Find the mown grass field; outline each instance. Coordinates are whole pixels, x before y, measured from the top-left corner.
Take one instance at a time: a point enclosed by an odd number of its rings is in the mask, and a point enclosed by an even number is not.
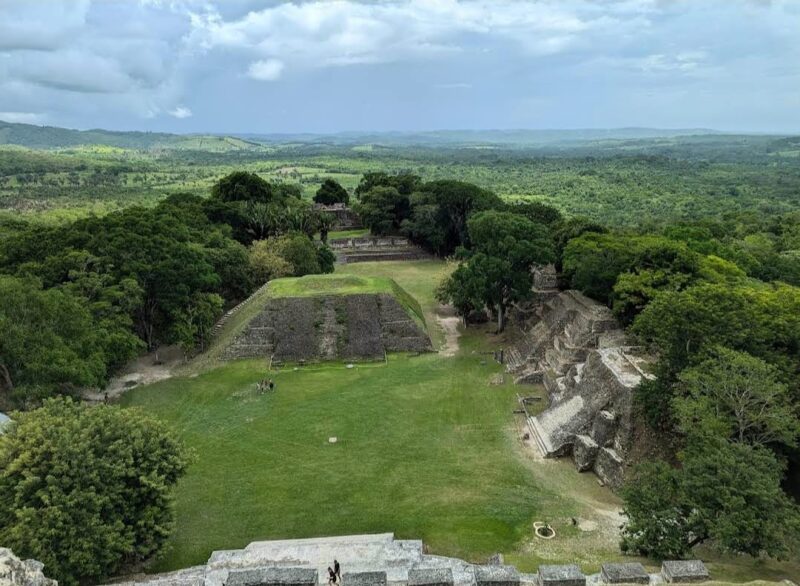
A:
[[[185,375],[131,391],[122,398],[122,405],[139,407],[168,422],[197,455],[176,493],[177,526],[165,554],[147,569],[160,572],[205,562],[212,550],[240,548],[255,540],[393,531],[400,538],[421,538],[432,552],[481,562],[498,550],[523,571],[535,571],[540,563],[580,563],[586,572],[597,572],[601,562],[624,559],[617,548],[620,500],[590,474],[578,474],[569,460],[538,460],[531,446],[521,442],[521,419],[514,413],[517,393],[538,394],[541,389],[496,383],[502,368],[484,354],[506,343],[485,330],[471,329],[462,333],[456,357],[391,355],[386,364],[357,365],[354,369],[334,363],[268,373],[277,385],[274,394],[257,394],[256,383],[267,375],[265,361],[240,361],[205,370],[186,368]],[[338,268],[336,276],[392,277],[419,301],[437,346],[445,339],[438,327],[434,288],[450,268],[440,261],[353,264]],[[797,571],[797,566],[703,553],[718,580],[782,579]],[[532,537],[531,524],[538,519],[549,522],[557,531],[557,538],[546,542]],[[642,560],[655,571],[658,564]]]

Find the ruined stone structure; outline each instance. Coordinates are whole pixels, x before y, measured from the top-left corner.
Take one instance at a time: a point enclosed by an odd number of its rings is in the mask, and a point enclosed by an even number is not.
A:
[[[377,237],[367,237],[332,239],[328,244],[337,256],[337,261],[342,264],[358,262],[397,260],[416,260],[426,258],[430,256],[420,248],[410,242],[407,238],[395,236]]]
[[[21,560],[13,554],[10,549],[0,547],[0,586],[57,586],[57,582],[46,577],[43,573],[44,566],[40,562],[33,560]]]
[[[702,562],[665,562],[661,574],[646,574],[640,564],[603,564],[600,574],[586,576],[577,565],[541,565],[535,574],[520,573],[514,566],[472,564],[459,559],[427,554],[420,540],[396,540],[392,533],[382,534],[255,542],[240,550],[226,550],[213,552],[206,565],[161,575],[141,576],[121,582],[116,586],[309,586],[313,584],[327,584],[327,568],[335,558],[342,564],[342,586],[583,586],[587,584],[614,583],[610,581],[626,577],[634,578],[640,583],[687,582],[708,580],[708,573]],[[685,569],[679,574],[668,574],[669,563]]]
[[[604,482],[614,488],[621,486],[624,474],[624,462],[631,445],[633,392],[643,378],[651,376],[645,372],[646,362],[635,349],[627,346],[625,336],[608,308],[575,291],[565,291],[552,296],[538,307],[533,317],[528,317],[527,328],[521,341],[507,351],[507,370],[515,375],[517,383],[543,383],[548,393],[548,406],[543,412],[528,418],[528,425],[538,448],[545,457],[572,456],[579,471],[593,470]]]
[[[329,205],[319,204],[314,204],[315,210],[331,214],[335,217],[336,221],[333,229],[341,230],[359,229],[363,227],[360,217],[356,212],[342,203]]]
[[[578,565],[541,565],[534,574],[521,573],[514,566],[473,564],[459,559],[427,554],[420,540],[396,540],[392,533],[381,534],[255,542],[240,550],[223,550],[213,552],[206,564],[159,575],[138,575],[114,581],[114,586],[313,586],[327,584],[327,568],[335,558],[342,564],[342,586],[585,586],[589,584],[616,584],[621,580],[643,584],[678,583],[695,583],[709,580],[709,574],[702,561],[664,561],[660,574],[648,574],[639,563],[603,564],[600,574],[585,576]],[[43,576],[41,563],[32,560],[22,561],[8,549],[0,548],[0,586],[57,586],[56,582]]]
[[[421,352],[432,351],[432,344],[428,335],[392,294],[327,295],[268,299],[263,308],[234,338],[232,343],[223,353],[224,359],[253,358],[271,358],[275,361],[356,360],[383,359],[386,352]]]

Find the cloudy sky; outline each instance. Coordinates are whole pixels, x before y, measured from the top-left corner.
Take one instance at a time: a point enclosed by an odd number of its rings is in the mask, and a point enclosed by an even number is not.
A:
[[[800,0],[362,0],[0,0],[0,119],[81,128],[93,127],[190,132],[330,132],[346,130],[406,130],[513,128],[701,127],[753,131],[800,131]]]

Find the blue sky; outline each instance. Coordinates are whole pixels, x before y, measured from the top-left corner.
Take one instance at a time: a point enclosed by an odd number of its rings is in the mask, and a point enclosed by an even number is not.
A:
[[[347,130],[410,130],[526,128],[602,128],[634,126],[780,132],[800,132],[800,0],[389,0],[374,2],[351,0],[281,1],[221,0],[0,0],[0,119],[81,128],[139,129],[178,132],[333,132]]]

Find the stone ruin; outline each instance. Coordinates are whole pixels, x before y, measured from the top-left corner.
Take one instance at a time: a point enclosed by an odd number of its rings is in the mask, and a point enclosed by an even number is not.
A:
[[[15,556],[10,549],[0,547],[0,586],[57,586],[57,582],[46,577],[43,573],[44,566],[40,562],[33,560],[22,560]]]
[[[360,237],[331,239],[328,243],[329,247],[335,252],[338,263],[345,264],[359,262],[401,260],[416,260],[430,258],[430,255],[419,247],[410,242],[408,238],[397,236],[366,236]]]
[[[626,458],[632,439],[632,404],[634,391],[643,378],[653,376],[646,373],[647,361],[634,347],[627,345],[626,337],[608,308],[573,290],[555,293],[550,286],[555,281],[542,279],[539,284],[548,286],[540,291],[548,293],[533,315],[527,315],[522,339],[506,352],[507,371],[513,374],[517,383],[542,383],[547,391],[548,407],[542,412],[527,418],[527,424],[538,448],[544,457],[572,456],[579,471],[593,470],[603,482],[615,489],[622,485]]]
[[[540,565],[536,573],[522,573],[513,566],[500,564],[474,564],[455,558],[427,554],[420,540],[397,540],[392,533],[382,534],[255,542],[240,550],[215,551],[205,565],[160,575],[138,576],[115,582],[116,586],[311,586],[327,583],[327,568],[337,558],[342,568],[342,586],[581,586],[600,584],[615,584],[620,579],[630,578],[644,584],[657,584],[665,582],[682,583],[705,581],[710,578],[702,561],[664,562],[660,573],[648,574],[640,563],[621,563],[603,564],[600,573],[586,576],[577,565]]]
[[[334,230],[341,230],[359,229],[364,227],[358,214],[351,208],[342,203],[328,205],[322,204],[314,204],[313,208],[318,211],[324,212],[332,215],[335,219]]]
[[[223,359],[257,358],[270,358],[275,362],[292,362],[330,360],[381,360],[387,352],[432,352],[432,343],[423,325],[419,324],[392,294],[376,294],[328,295],[268,299],[259,313],[245,325],[222,354]]]
[[[255,542],[240,550],[214,551],[206,564],[163,574],[134,576],[117,579],[112,583],[116,586],[314,586],[327,584],[327,569],[335,558],[342,564],[342,586],[578,586],[627,583],[647,584],[704,582],[709,580],[709,572],[700,560],[664,561],[660,573],[649,574],[640,563],[605,563],[598,574],[585,575],[577,564],[539,565],[537,573],[521,573],[513,566],[500,563],[474,564],[455,558],[427,554],[421,540],[396,540],[392,533],[381,534]],[[42,564],[33,560],[22,561],[8,549],[0,548],[0,586],[57,586],[57,581],[44,577]]]

